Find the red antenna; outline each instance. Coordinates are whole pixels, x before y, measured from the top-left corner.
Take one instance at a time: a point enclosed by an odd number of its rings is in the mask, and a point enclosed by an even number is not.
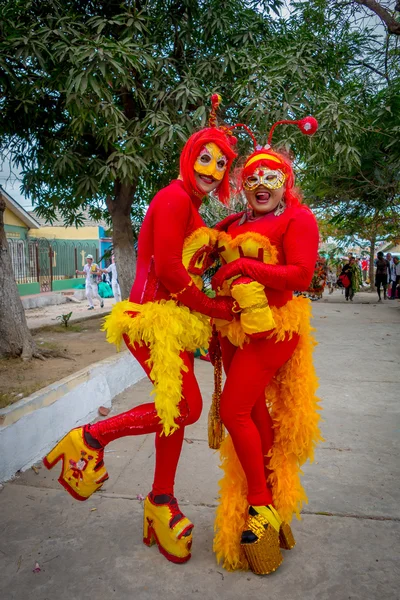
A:
[[[217,111],[222,101],[222,99],[220,95],[216,93],[211,96],[211,109],[209,117],[209,126],[212,127],[216,127],[217,121]]]
[[[254,135],[250,129],[249,127],[242,123],[238,123],[234,125],[227,128],[230,130],[232,130],[236,128],[243,128],[248,134],[251,138],[253,142],[254,148],[254,150],[257,150],[257,141]]]
[[[282,120],[275,123],[271,128],[268,137],[267,146],[265,147],[270,148],[271,144],[273,133],[276,127],[281,124],[292,124],[297,125],[303,134],[308,135],[313,135],[317,131],[318,127],[318,123],[316,119],[312,116],[308,116],[300,120]]]

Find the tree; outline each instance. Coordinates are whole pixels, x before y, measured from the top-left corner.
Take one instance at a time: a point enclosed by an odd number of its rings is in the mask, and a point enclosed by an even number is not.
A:
[[[376,247],[377,243],[389,240],[395,238],[400,228],[400,211],[398,206],[397,210],[382,212],[377,209],[373,209],[367,213],[360,213],[357,206],[350,207],[347,203],[346,212],[337,212],[329,217],[329,213],[325,212],[320,229],[325,233],[324,239],[327,240],[332,236],[341,247],[346,248],[352,245],[363,246],[367,246],[369,250],[369,277],[371,289],[374,290],[374,264],[376,256]]]
[[[216,90],[226,99],[220,116],[228,123],[245,122],[253,128],[262,144],[273,121],[285,118],[294,119],[313,113],[320,121],[320,130],[312,140],[301,135],[295,128],[282,127],[273,140],[279,146],[281,139],[299,157],[298,170],[307,165],[307,174],[322,172],[333,157],[337,167],[359,164],[359,152],[352,140],[362,125],[358,107],[363,104],[362,92],[355,82],[362,65],[354,64],[354,57],[363,56],[371,46],[370,31],[359,31],[343,18],[343,8],[327,0],[294,1],[288,19],[280,17],[281,0],[148,0],[52,0],[46,3],[35,0],[0,0],[2,19],[0,23],[0,152],[22,171],[24,192],[37,204],[39,213],[51,220],[59,209],[67,225],[80,224],[83,209],[89,208],[92,218],[108,215],[112,220],[113,240],[123,295],[127,297],[135,272],[134,236],[131,216],[177,173],[179,150],[194,128],[206,124],[206,100]],[[241,135],[240,152],[248,152],[250,142]]]
[[[24,310],[22,304],[14,277],[8,243],[5,235],[3,218],[5,209],[5,201],[0,193],[0,287],[1,291],[0,298],[0,357],[7,356],[13,357],[20,356],[25,360],[31,359],[33,356],[38,357],[42,357],[35,344],[26,322]]]
[[[370,280],[373,287],[374,254],[376,242],[395,236],[400,224],[400,148],[398,142],[400,130],[400,81],[399,38],[393,35],[383,35],[374,33],[371,23],[353,9],[356,3],[333,2],[337,6],[341,6],[352,26],[370,33],[370,40],[365,47],[362,59],[355,55],[348,64],[355,70],[346,83],[353,110],[357,115],[357,126],[353,128],[352,141],[353,152],[357,159],[346,161],[348,146],[342,142],[339,130],[333,154],[320,169],[310,169],[310,161],[303,178],[303,186],[310,203],[317,213],[334,232],[329,233],[337,239],[368,241],[370,249]],[[339,155],[346,160],[337,161]]]
[[[39,3],[35,1],[3,0],[0,46],[2,96],[1,151],[12,153],[12,160],[22,170],[24,190],[38,206],[38,212],[52,220],[57,206],[68,224],[80,224],[81,209],[89,206],[94,217],[107,210],[112,222],[114,246],[123,295],[127,297],[135,272],[134,238],[130,218],[131,208],[137,194],[155,189],[155,184],[169,175],[172,167],[176,173],[178,150],[193,127],[192,121],[205,120],[204,100],[224,74],[231,79],[235,68],[235,58],[229,65],[228,55],[238,50],[248,28],[258,30],[258,37],[269,30],[268,22],[255,9],[256,2],[199,2],[192,0],[169,2],[158,0],[146,3],[115,0],[91,1],[74,0]],[[276,0],[265,4],[275,9],[281,2]],[[237,18],[242,24],[237,29]]]
[[[58,207],[68,225],[80,223],[83,208],[89,207],[93,218],[107,212],[112,221],[114,250],[118,264],[123,295],[127,297],[135,272],[134,238],[130,219],[132,205],[149,198],[178,171],[178,152],[194,126],[205,124],[207,97],[217,89],[226,100],[223,115],[230,123],[242,119],[264,135],[274,119],[300,117],[314,111],[321,120],[320,146],[330,155],[333,137],[329,122],[339,109],[340,116],[352,114],[342,97],[338,100],[335,88],[342,87],[350,57],[362,51],[363,43],[359,35],[337,19],[342,12],[326,2],[318,2],[311,17],[318,20],[316,31],[310,32],[306,10],[301,7],[288,21],[278,17],[282,1],[230,0],[127,1],[115,0],[54,0],[44,3],[33,1],[1,0],[3,19],[0,26],[0,84],[3,98],[0,131],[0,152],[11,155],[13,161],[22,171],[24,192],[38,205],[38,213],[52,220]],[[314,143],[287,129],[284,134],[288,143],[305,155]],[[343,144],[350,144],[350,129],[342,122]]]
[[[400,35],[400,2],[396,0],[390,3],[393,5],[392,10],[383,5],[383,3],[376,0],[352,0],[357,4],[366,8],[378,16],[387,28],[389,33],[393,34]]]

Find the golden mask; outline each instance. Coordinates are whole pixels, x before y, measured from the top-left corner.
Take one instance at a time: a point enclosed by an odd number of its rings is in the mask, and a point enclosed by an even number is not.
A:
[[[215,143],[211,142],[203,146],[194,165],[194,170],[201,175],[211,176],[216,180],[220,181],[223,179],[227,166],[227,159],[218,146]]]
[[[250,191],[255,190],[259,186],[263,186],[268,189],[272,190],[281,188],[284,184],[286,180],[286,175],[280,170],[273,170],[262,168],[258,168],[254,173],[246,178],[243,184],[244,189]]]

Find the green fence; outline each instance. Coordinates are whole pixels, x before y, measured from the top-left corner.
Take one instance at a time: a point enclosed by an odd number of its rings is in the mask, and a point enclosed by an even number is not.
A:
[[[82,270],[88,254],[92,254],[96,263],[99,258],[98,241],[94,240],[81,241],[67,240],[49,240],[44,238],[18,239],[10,238],[8,242],[15,278],[20,294],[25,295],[43,292],[56,291],[73,288],[82,283],[82,277],[75,274],[76,270]]]

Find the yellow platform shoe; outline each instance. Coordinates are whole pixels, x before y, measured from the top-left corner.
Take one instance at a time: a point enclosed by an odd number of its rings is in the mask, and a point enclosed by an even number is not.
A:
[[[99,489],[108,478],[108,474],[105,467],[103,458],[104,452],[104,448],[96,449],[88,446],[84,438],[84,427],[79,427],[70,431],[46,456],[43,460],[44,465],[51,470],[61,459],[62,463],[62,470],[58,482],[76,499],[82,501],[87,500],[93,493]]]
[[[191,557],[192,535],[193,525],[188,518],[183,515],[180,510],[176,499],[172,496],[154,496],[151,492],[146,498],[144,504],[144,517],[143,542],[148,546],[157,543],[160,552],[170,561],[178,564],[187,562]],[[160,504],[159,500],[166,500]]]
[[[267,506],[250,506],[249,513],[245,528],[242,534],[241,544],[251,569],[255,574],[264,575],[273,572],[279,567],[283,560],[280,548],[289,549],[294,548],[295,542],[290,526],[286,523],[282,522],[277,511],[271,504]]]

